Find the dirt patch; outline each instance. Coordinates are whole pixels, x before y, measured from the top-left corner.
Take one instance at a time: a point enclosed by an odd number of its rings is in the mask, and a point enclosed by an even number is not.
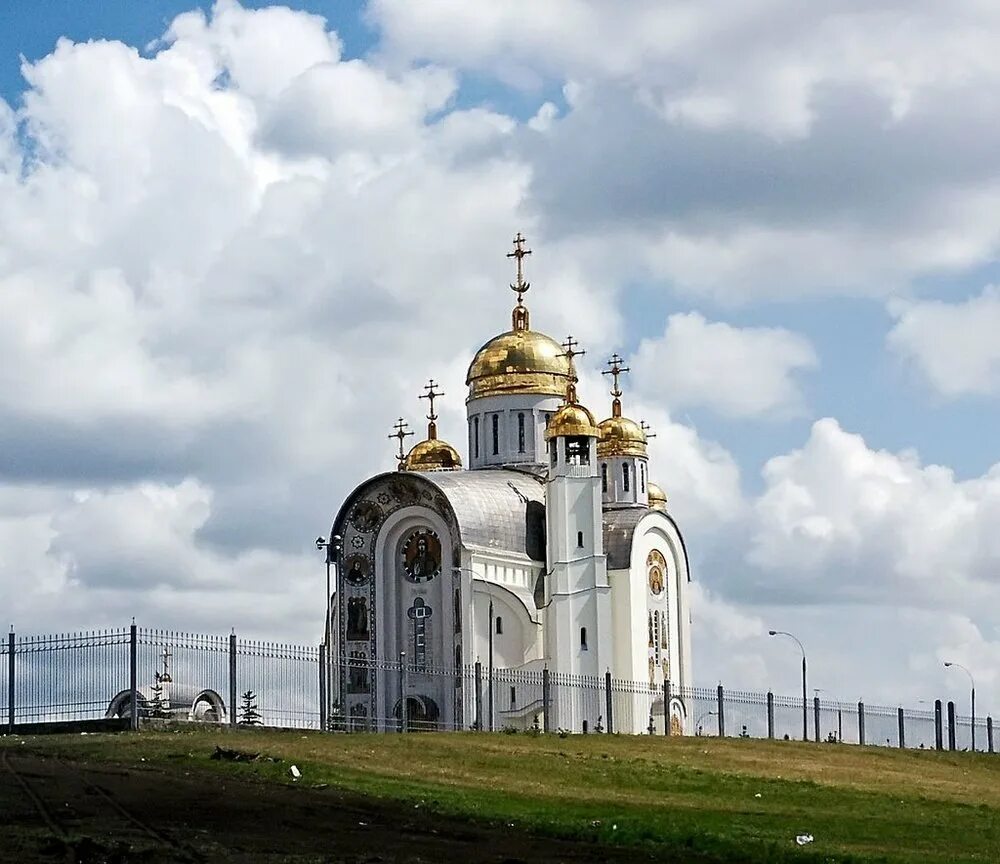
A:
[[[243,778],[232,780],[204,772],[153,768],[119,768],[3,751],[0,769],[0,856],[4,861],[88,864],[128,864],[132,862],[330,862],[334,864],[389,862],[442,862],[481,864],[503,862],[616,862],[652,860],[633,850],[608,849],[591,843],[562,841],[528,835],[510,826],[492,826],[439,816],[413,805],[384,803],[332,790],[285,786]]]

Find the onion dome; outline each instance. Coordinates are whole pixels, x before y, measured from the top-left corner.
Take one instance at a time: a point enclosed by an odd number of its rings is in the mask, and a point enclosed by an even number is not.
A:
[[[667,507],[667,497],[662,488],[650,480],[647,484],[648,503],[650,509],[666,511]]]
[[[469,388],[468,399],[499,395],[519,394],[561,396],[565,394],[570,376],[570,366],[559,343],[547,335],[525,328],[519,329],[515,320],[515,329],[498,335],[490,340],[478,350],[468,370],[466,381]]]
[[[563,355],[567,360],[569,367],[569,382],[565,392],[565,403],[551,416],[545,434],[546,441],[556,437],[599,437],[599,432],[593,416],[589,410],[577,402],[576,382],[577,378],[573,362],[573,357],[583,353],[574,351],[576,344],[571,335],[561,347],[565,350]]]
[[[523,258],[532,253],[524,247],[525,240],[519,232],[514,239],[514,250],[506,256],[517,260],[516,282],[509,287],[517,293],[517,304],[512,311],[512,329],[491,339],[478,350],[469,367],[466,379],[469,400],[496,395],[537,395],[562,397],[566,392],[571,373],[571,363],[558,342],[542,333],[531,330],[529,312],[523,301],[523,295],[530,289],[530,283],[523,281]]]
[[[429,384],[425,386],[426,393],[418,398],[427,398],[429,402],[428,427],[427,439],[413,446],[400,465],[401,470],[420,471],[451,470],[460,469],[462,465],[460,455],[454,447],[437,437],[436,420],[439,416],[434,413],[434,400],[446,394],[436,391],[436,382],[431,378]]]
[[[624,456],[647,457],[647,436],[643,428],[632,420],[622,416],[621,391],[619,385],[619,376],[630,369],[621,365],[622,359],[616,352],[608,362],[610,368],[602,373],[613,376],[614,384],[611,393],[613,397],[612,408],[612,416],[602,421],[599,425],[600,436],[597,447],[598,456],[602,458]]]

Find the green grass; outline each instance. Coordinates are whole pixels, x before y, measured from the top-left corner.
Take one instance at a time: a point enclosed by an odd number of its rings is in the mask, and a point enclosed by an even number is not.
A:
[[[140,734],[38,737],[20,746],[70,757],[127,764],[146,762],[257,778],[272,782],[291,782],[288,767],[293,762],[303,771],[302,785],[328,784],[348,791],[402,801],[456,815],[509,823],[543,833],[660,850],[682,851],[693,859],[749,862],[794,861],[1000,862],[1000,756],[712,738],[647,738],[591,735],[570,737],[463,733],[395,735],[328,735],[250,730],[229,734],[214,729]],[[215,744],[272,755],[283,762],[231,763],[209,760]],[[796,834],[813,834],[815,842],[801,849],[794,844]]]

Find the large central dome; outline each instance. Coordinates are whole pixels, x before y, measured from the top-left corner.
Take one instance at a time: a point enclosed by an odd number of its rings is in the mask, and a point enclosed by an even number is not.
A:
[[[570,362],[562,346],[547,335],[527,329],[515,329],[495,336],[478,350],[469,368],[466,381],[469,387],[469,400],[488,396],[518,394],[544,395],[564,397],[571,378]]]

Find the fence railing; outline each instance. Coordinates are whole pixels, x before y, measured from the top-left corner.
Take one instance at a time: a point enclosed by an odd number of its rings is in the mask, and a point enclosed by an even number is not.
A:
[[[19,636],[12,632],[0,646],[0,728],[10,731],[59,722],[120,718],[136,729],[144,718],[237,725],[246,724],[339,731],[504,730],[535,729],[548,732],[690,735],[787,739],[913,748],[994,751],[993,718],[961,716],[952,702],[935,701],[933,711],[814,698],[804,704],[801,698],[751,691],[676,686],[612,677],[571,675],[543,669],[488,668],[479,663],[456,668],[344,657],[328,658],[323,646],[308,646],[251,640],[235,635],[217,636],[132,627],[71,634]]]

